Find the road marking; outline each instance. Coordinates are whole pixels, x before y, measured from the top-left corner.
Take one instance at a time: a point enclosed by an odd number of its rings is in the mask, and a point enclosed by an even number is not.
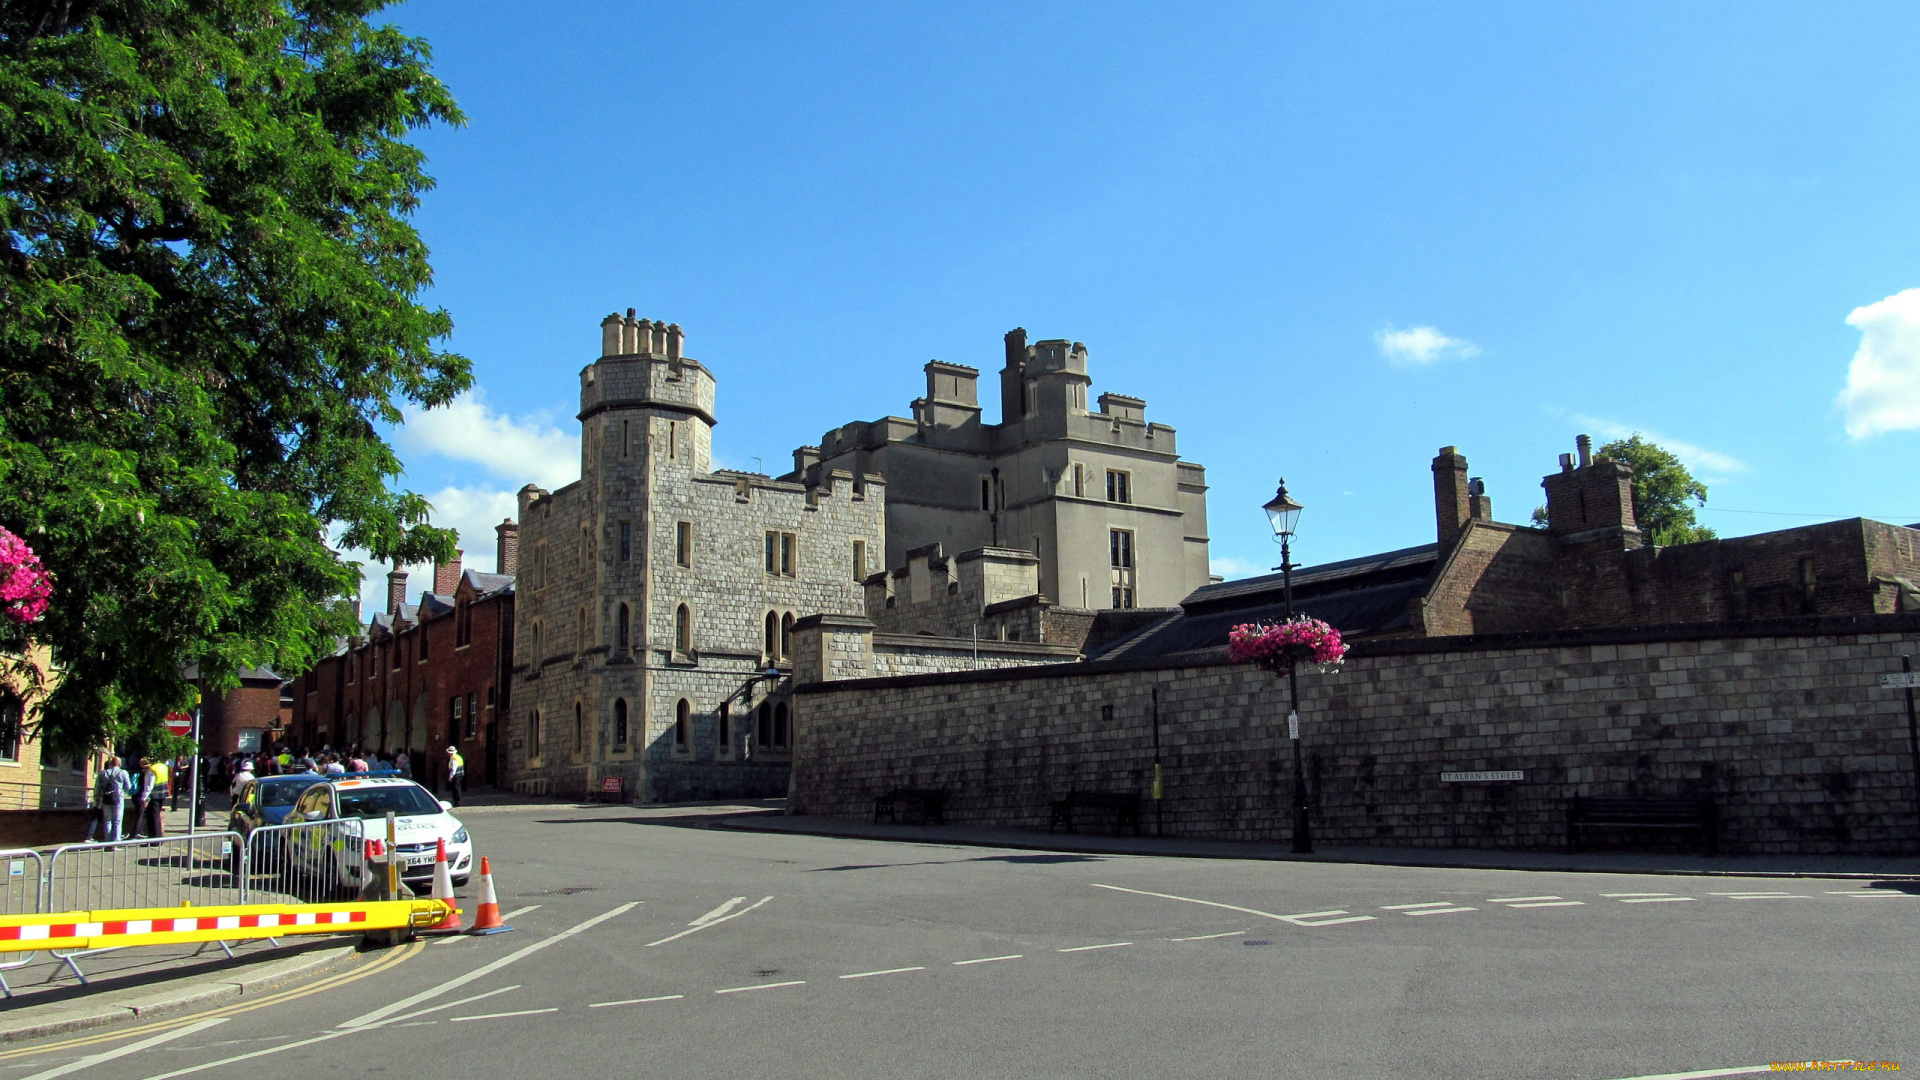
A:
[[[1708,895],[1720,896],[1728,899],[1743,900],[1778,899],[1801,898],[1813,898],[1804,894],[1794,894],[1778,891],[1742,891],[1740,892],[1712,892]]]
[[[537,904],[522,907],[502,914],[502,920],[509,920],[529,913],[533,911],[541,909],[543,905]]]
[[[782,982],[721,989],[715,990],[714,994],[728,994],[790,986],[805,985],[805,980],[795,980]]]
[[[688,929],[662,939],[647,943],[645,947],[652,947],[671,942],[711,927],[741,916],[769,902],[774,897],[768,896],[747,907],[726,915],[693,925]]]
[[[738,896],[731,899],[709,912],[697,918],[687,925],[692,926],[699,926],[718,919],[723,916],[734,907],[745,902],[745,896]]]
[[[1557,900],[1557,901],[1514,903],[1506,905],[1511,908],[1530,908],[1564,906],[1584,906],[1584,902],[1578,901]]]
[[[1280,915],[1255,909],[1206,900],[1094,883],[1090,883],[1094,887],[1140,895],[1192,903],[1250,914],[1299,926],[1323,926],[1362,921],[1371,921],[1377,917],[1367,915],[1351,916],[1343,909],[1292,915]],[[1327,916],[1346,916],[1341,918],[1322,918]]]
[[[1450,902],[1428,902],[1382,906],[1382,910],[1403,911],[1425,908],[1441,908],[1455,906]]]
[[[1674,894],[1666,893],[1634,892],[1625,892],[1623,893],[1607,893],[1599,894],[1604,897],[1613,898],[1640,897],[1652,897],[1669,896]]]
[[[981,958],[952,962],[954,966],[962,966],[1023,958],[1023,954],[1011,954],[1009,955]]]
[[[1624,1078],[1619,1080],[1706,1080],[1713,1078],[1777,1071],[1770,1065],[1742,1067],[1650,1075]]]
[[[339,1026],[345,1031],[360,1029],[481,978],[547,947],[556,944],[637,907],[642,902],[629,902],[551,936],[529,944],[507,955],[433,987],[352,1019]]]
[[[120,1047],[81,1058],[67,1064],[33,1074],[23,1080],[50,1080],[132,1054],[212,1027],[227,1021],[230,1017],[223,1016],[211,1018],[166,1032]]]
[[[558,1007],[545,1008],[457,1017],[450,1018],[450,1022],[460,1022],[513,1017],[558,1012]]]
[[[1070,953],[1129,946],[1133,945],[1133,942],[1117,942],[1113,943],[1056,949],[1057,952]]]
[[[1666,902],[1688,902],[1696,900],[1696,898],[1683,896],[1670,896],[1649,896],[1621,898],[1619,902],[1632,904]]]
[[[1556,895],[1541,895],[1539,896],[1532,896],[1505,898],[1491,898],[1488,902],[1501,903],[1516,903],[1546,901],[1558,901],[1564,898]]]
[[[1229,932],[1198,936],[1167,939],[1167,940],[1179,942],[1190,941],[1206,940],[1246,934],[1246,930]]]
[[[409,1020],[435,1012],[454,1008],[518,989],[523,984],[515,984],[465,998],[444,1004],[423,1009],[393,1017],[387,1023],[394,1023]]]
[[[1827,894],[1859,898],[1920,898],[1920,894],[1887,891],[1883,890],[1849,890],[1841,891],[1829,890]]]
[[[397,1023],[390,1025],[396,1027],[429,1026],[437,1024],[440,1021],[434,1020],[429,1020],[425,1021],[414,1021],[403,1023]]]
[[[1421,916],[1463,912],[1479,910],[1477,908],[1465,906],[1454,906],[1452,907],[1428,908],[1421,910],[1412,910],[1403,912],[1408,916]]]
[[[924,966],[908,967],[870,971],[839,976],[841,980],[852,979],[857,979],[889,974],[922,971],[926,970]]]
[[[598,1008],[685,999],[683,994],[674,994],[637,999],[631,999],[589,1004],[588,1008]]]

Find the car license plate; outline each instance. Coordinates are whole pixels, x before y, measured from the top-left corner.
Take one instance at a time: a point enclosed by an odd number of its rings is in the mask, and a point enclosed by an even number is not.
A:
[[[431,854],[425,855],[412,855],[406,857],[405,866],[412,867],[430,865],[435,862],[435,856]]]

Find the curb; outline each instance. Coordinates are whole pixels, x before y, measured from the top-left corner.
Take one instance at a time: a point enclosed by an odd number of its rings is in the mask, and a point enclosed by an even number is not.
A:
[[[0,1021],[0,1045],[94,1028],[129,1020],[145,1020],[216,1003],[251,996],[304,976],[321,973],[345,962],[359,952],[355,944],[309,949],[295,956],[233,971],[227,976],[188,977],[172,982],[115,995],[110,990],[101,1001],[76,1001],[22,1006]]]
[[[1388,858],[1318,855],[1301,856],[1286,852],[1225,852],[1166,850],[1125,851],[1068,843],[1044,843],[1015,840],[935,836],[881,836],[847,831],[775,828],[717,820],[709,828],[754,833],[953,846],[1060,852],[1128,857],[1186,858],[1404,867],[1415,869],[1453,869],[1626,875],[1752,878],[1864,880],[1920,882],[1920,873],[1896,873],[1638,868],[1598,866],[1547,866],[1507,863],[1402,861]]]

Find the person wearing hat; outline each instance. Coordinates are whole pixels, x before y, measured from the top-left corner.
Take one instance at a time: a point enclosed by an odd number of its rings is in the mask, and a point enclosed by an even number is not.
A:
[[[466,772],[463,759],[456,747],[449,745],[447,751],[448,784],[451,803],[455,806],[461,805],[461,791],[464,785]]]

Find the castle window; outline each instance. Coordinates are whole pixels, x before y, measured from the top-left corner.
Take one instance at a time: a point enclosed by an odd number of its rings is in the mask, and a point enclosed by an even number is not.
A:
[[[797,576],[797,535],[790,533],[782,533],[780,540],[780,572],[781,576],[792,578]]]
[[[855,582],[863,582],[867,576],[867,545],[865,540],[852,540],[853,575]]]
[[[1128,530],[1112,529],[1110,533],[1110,566],[1116,569],[1130,569],[1134,567],[1133,546],[1133,533]]]
[[[681,521],[676,523],[676,564],[682,567],[691,567],[692,557],[692,526],[690,522]]]
[[[617,542],[618,562],[631,562],[632,548],[632,522],[627,520],[618,521],[617,534],[618,538]]]
[[[691,726],[691,707],[689,701],[683,698],[677,702],[673,746],[675,754],[687,754],[691,752],[692,735]]]
[[[675,652],[682,656],[692,655],[692,628],[690,608],[685,604],[679,604],[675,611]]]
[[[772,747],[776,749],[783,750],[788,747],[789,739],[789,707],[784,701],[775,706],[773,714]]]
[[[460,729],[465,715],[465,698],[459,694],[449,698],[449,731],[457,733]]]
[[[778,615],[774,612],[770,611],[765,615],[764,630],[763,655],[767,661],[772,662],[778,660]]]
[[[1748,599],[1744,569],[1732,569],[1729,575],[1729,607],[1731,619],[1743,619],[1748,617]]]
[[[983,512],[992,510],[991,487],[991,479],[983,476],[980,481],[981,503],[980,508]]]
[[[669,447],[669,456],[670,460],[677,459],[677,445],[678,423],[674,421],[668,421]]]
[[[782,616],[780,627],[780,649],[782,657],[790,659],[792,648],[791,640],[793,627],[795,620],[794,615],[790,612]]]
[[[732,750],[732,737],[730,709],[730,702],[722,702],[717,711],[717,731],[716,756],[723,756],[730,757]]]
[[[628,706],[624,699],[616,699],[613,707],[614,721],[613,741],[616,747],[624,748],[629,740]]]
[[[1817,580],[1814,560],[1810,558],[1802,558],[1799,562],[1800,585],[1805,602],[1809,605],[1813,604],[1816,596]]]
[[[621,603],[617,609],[616,630],[618,651],[624,653],[630,649],[630,609],[626,603]]]
[[[1107,502],[1127,504],[1132,502],[1130,487],[1130,473],[1117,470],[1107,470],[1106,474],[1107,494]]]
[[[630,421],[623,419],[621,423],[621,455],[623,459],[629,456],[630,440]]]
[[[539,758],[541,751],[541,712],[536,708],[529,713],[528,723],[527,746],[529,758]]]
[[[1086,470],[1084,465],[1076,462],[1073,466],[1073,495],[1077,497],[1085,497]]]
[[[756,737],[755,741],[758,746],[765,748],[772,747],[772,706],[770,701],[763,701],[757,711]]]
[[[577,622],[576,653],[586,651],[590,644],[588,615],[585,609],[581,608],[577,613]]]
[[[585,756],[587,749],[586,744],[583,706],[577,700],[574,704],[575,723],[574,728],[574,745],[576,755]]]

